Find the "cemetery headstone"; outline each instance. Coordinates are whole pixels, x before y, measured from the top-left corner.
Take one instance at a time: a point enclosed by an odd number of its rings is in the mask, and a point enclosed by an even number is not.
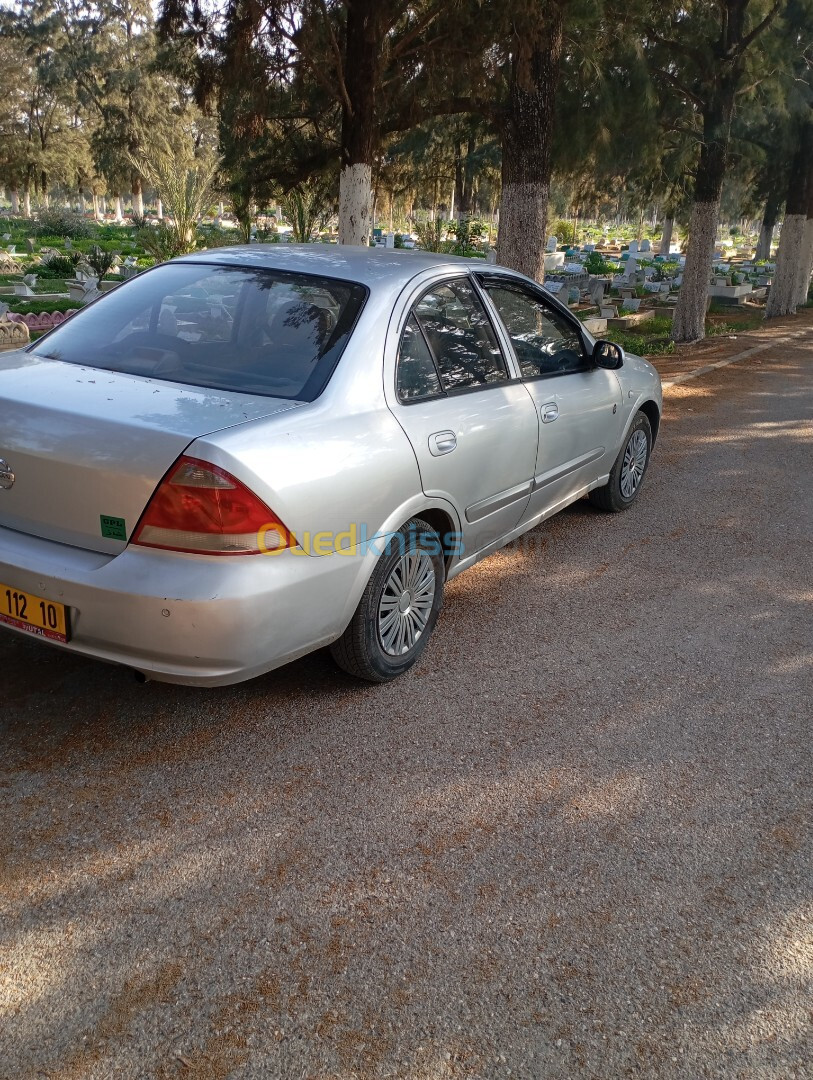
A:
[[[547,253],[554,253],[557,249],[558,243],[558,239],[554,234],[548,238],[546,249]]]
[[[651,242],[647,239],[643,239],[640,244],[639,250],[641,254],[642,253],[651,252]]]

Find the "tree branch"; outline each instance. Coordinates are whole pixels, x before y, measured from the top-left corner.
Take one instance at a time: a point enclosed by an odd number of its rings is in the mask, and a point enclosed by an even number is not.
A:
[[[696,94],[687,87],[675,76],[671,73],[663,69],[655,68],[652,72],[666,79],[700,110],[704,110],[706,103]]]
[[[734,56],[741,56],[752,42],[768,27],[778,13],[782,0],[774,0],[773,6],[761,22],[756,25],[737,45],[734,52]]]
[[[317,0],[318,5],[328,29],[332,51],[335,59],[339,92],[342,103],[351,116],[354,111],[344,77],[344,65],[341,50],[324,0]]]
[[[686,43],[676,40],[664,38],[657,33],[653,26],[646,26],[646,35],[656,44],[662,45],[691,57],[702,66],[706,63],[706,58],[701,50]]]
[[[445,3],[441,3],[427,13],[423,20],[419,20],[411,30],[405,33],[404,37],[398,42],[394,46],[391,51],[391,57],[396,60],[403,55],[404,51],[438,16],[446,5]]]
[[[403,111],[382,124],[382,134],[386,135],[408,130],[426,121],[439,116],[469,113],[484,116],[492,122],[498,120],[499,110],[493,103],[475,98],[460,97],[438,101],[427,107],[413,103],[405,107]]]

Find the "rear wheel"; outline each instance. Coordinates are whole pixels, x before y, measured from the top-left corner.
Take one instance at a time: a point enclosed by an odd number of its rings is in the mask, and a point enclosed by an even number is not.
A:
[[[652,432],[649,419],[643,412],[639,412],[629,430],[624,444],[612,468],[609,481],[605,486],[595,489],[589,493],[589,500],[600,509],[610,512],[620,512],[631,506],[641,488],[648,465],[652,446]]]
[[[340,639],[331,646],[332,655],[339,666],[358,678],[381,683],[394,679],[415,664],[425,649],[441,608],[445,571],[440,537],[426,522],[416,518],[406,523],[391,539],[367,586],[351,622]]]

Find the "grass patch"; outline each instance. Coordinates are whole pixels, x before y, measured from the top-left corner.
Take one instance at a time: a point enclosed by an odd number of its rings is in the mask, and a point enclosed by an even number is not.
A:
[[[670,336],[672,325],[672,320],[666,316],[653,318],[634,330],[628,331],[611,329],[606,333],[606,338],[620,345],[624,350],[640,355],[667,355],[673,353],[675,349],[675,345]]]
[[[724,336],[732,333],[745,332],[757,329],[764,325],[765,319],[763,312],[749,314],[738,314],[732,313],[723,318],[718,318],[712,321],[707,319],[706,324],[706,336]]]
[[[63,293],[68,291],[67,279],[62,279],[57,278],[53,279],[39,279],[34,287],[34,293]]]
[[[79,308],[83,306],[77,301],[66,299],[51,301],[38,301],[33,298],[10,298],[5,298],[10,310],[16,313],[25,314],[33,313],[38,314],[45,312],[65,311]]]

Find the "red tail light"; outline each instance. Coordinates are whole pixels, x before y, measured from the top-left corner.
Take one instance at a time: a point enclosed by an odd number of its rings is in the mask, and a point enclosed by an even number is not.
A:
[[[266,505],[242,483],[226,471],[205,461],[183,456],[162,481],[149,502],[136,528],[132,542],[139,545],[200,554],[233,555],[268,553],[296,545],[296,539]]]

